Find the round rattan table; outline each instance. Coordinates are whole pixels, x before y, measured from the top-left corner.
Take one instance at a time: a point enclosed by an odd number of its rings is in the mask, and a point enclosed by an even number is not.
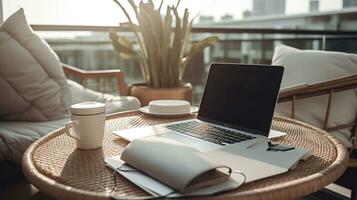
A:
[[[173,121],[178,119],[157,118],[144,115],[137,111],[122,113],[112,114],[107,117],[103,147],[95,150],[78,150],[75,145],[75,141],[66,135],[63,128],[57,130],[40,139],[31,145],[25,153],[22,161],[24,173],[30,182],[42,192],[57,199],[110,199],[112,189],[114,185],[113,170],[105,165],[104,160],[106,156],[119,155],[128,143],[111,133],[115,130],[152,125]],[[275,117],[272,124],[273,129],[288,133],[288,136],[273,140],[282,143],[289,144],[299,147],[312,150],[313,154],[309,159],[298,164],[297,168],[286,173],[250,183],[230,192],[204,198],[217,199],[249,199],[260,200],[295,199],[317,191],[337,179],[346,169],[348,161],[348,152],[339,141],[324,131],[302,122],[290,119]],[[151,196],[122,177],[117,175],[117,189],[112,192],[124,199],[141,199]],[[195,114],[181,119],[194,118]]]

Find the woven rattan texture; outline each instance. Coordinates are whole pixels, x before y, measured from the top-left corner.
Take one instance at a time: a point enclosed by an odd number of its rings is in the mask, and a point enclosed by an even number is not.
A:
[[[75,145],[75,141],[64,133],[63,129],[58,130],[45,140],[34,150],[32,159],[35,167],[42,174],[57,182],[71,187],[88,191],[103,192],[108,192],[113,186],[113,170],[105,166],[104,157],[118,155],[128,143],[110,133],[115,130],[158,124],[175,120],[174,118],[170,120],[150,117],[135,112],[124,117],[112,116],[106,123],[105,135],[103,148],[92,150],[78,150]],[[289,133],[286,137],[274,140],[282,143],[291,144],[298,147],[313,150],[313,156],[305,162],[299,164],[296,169],[284,174],[247,184],[237,190],[223,195],[232,195],[232,193],[247,191],[252,189],[257,190],[273,185],[282,184],[317,173],[329,167],[335,161],[337,154],[336,147],[327,138],[322,136],[324,132],[296,121],[285,119],[275,118],[272,127],[273,129]],[[123,178],[118,176],[118,189],[116,192],[124,196],[146,196],[147,194],[140,189]]]

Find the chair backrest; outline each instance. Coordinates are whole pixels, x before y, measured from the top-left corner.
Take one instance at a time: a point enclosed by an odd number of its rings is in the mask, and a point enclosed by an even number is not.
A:
[[[120,70],[84,70],[65,64],[61,64],[63,65],[63,69],[66,75],[70,75],[72,76],[80,79],[80,83],[85,87],[87,84],[87,80],[90,79],[100,79],[101,87],[101,92],[105,94],[106,85],[107,81],[105,81],[109,78],[113,78],[117,79],[117,88],[121,96],[125,96],[127,95],[127,91],[125,81],[124,73]]]

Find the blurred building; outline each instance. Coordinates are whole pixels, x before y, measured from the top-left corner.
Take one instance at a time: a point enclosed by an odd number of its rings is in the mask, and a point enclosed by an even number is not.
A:
[[[277,15],[284,14],[285,12],[285,0],[253,0],[253,8],[252,15],[255,16],[273,15]]]
[[[308,39],[304,40],[299,36],[291,35],[291,39],[287,39],[282,41],[278,38],[287,37],[282,34],[246,34],[224,34],[220,35],[221,43],[210,50],[210,56],[211,60],[220,61],[240,62],[249,63],[269,63],[273,54],[273,49],[274,45],[281,42],[302,49],[321,49],[323,45],[325,49],[346,52],[357,52],[357,47],[354,40],[344,39],[343,41],[330,39],[326,44],[322,45],[321,39]],[[317,12],[311,12],[307,14],[267,16],[253,16],[230,22],[220,21],[207,26],[218,27],[256,28],[263,29],[269,29],[324,30],[349,30],[353,31],[357,25],[357,7],[335,11]],[[319,8],[319,4],[317,0],[312,0],[313,11]],[[305,37],[312,37],[307,35]]]
[[[309,11],[312,12],[318,12],[319,10],[319,5],[320,1],[318,0],[310,0],[309,5]]]
[[[3,21],[3,4],[1,0],[0,1],[0,23],[4,22]]]
[[[252,12],[249,10],[245,10],[242,14],[243,18],[251,17],[252,16]]]
[[[357,0],[343,0],[343,8],[353,7],[357,6]]]
[[[223,22],[230,22],[234,21],[234,19],[233,15],[227,14],[222,16],[221,15],[220,21]]]
[[[253,16],[245,18],[241,20],[236,20],[229,22],[220,21],[216,22],[213,22],[209,24],[204,24],[214,27],[225,27],[250,28],[267,28],[290,29],[301,29],[324,30],[355,30],[355,27],[357,27],[357,7],[353,8],[332,11],[316,12],[312,12],[305,14],[288,15],[264,16]],[[199,22],[197,25],[198,26],[202,25]]]
[[[203,15],[199,16],[199,18],[198,23],[201,24],[210,24],[215,22],[214,17],[212,16]]]

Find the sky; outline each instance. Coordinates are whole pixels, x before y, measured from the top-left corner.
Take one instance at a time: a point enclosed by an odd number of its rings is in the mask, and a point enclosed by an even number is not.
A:
[[[117,5],[111,0],[3,0],[4,19],[20,8],[24,8],[27,17],[30,24],[52,24],[75,25],[100,25],[105,26],[118,25],[119,22],[125,22],[125,17]],[[242,12],[246,10],[252,10],[252,0],[181,0],[181,14],[184,8],[188,8],[190,11],[191,17],[198,15],[212,15],[217,21],[222,16],[226,14],[233,15],[237,20],[242,18]],[[286,0],[286,14],[290,15],[308,12],[309,0]],[[320,10],[324,11],[341,9],[342,5],[342,0],[320,0]],[[166,0],[166,4],[175,4],[177,0]],[[153,0],[155,4],[160,4],[160,0]],[[125,2],[125,0],[121,0],[121,2]]]

